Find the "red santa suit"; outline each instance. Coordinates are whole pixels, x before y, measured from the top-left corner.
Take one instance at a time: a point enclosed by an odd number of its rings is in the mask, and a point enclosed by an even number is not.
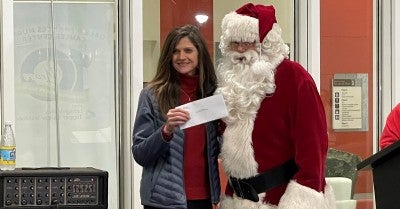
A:
[[[226,193],[221,202],[221,209],[329,209],[336,208],[332,188],[325,183],[325,162],[328,145],[327,128],[324,108],[315,84],[312,78],[300,64],[287,59],[288,48],[281,39],[280,29],[276,22],[274,8],[270,6],[247,4],[239,9],[225,16],[222,23],[221,50],[225,57],[217,70],[219,78],[219,87],[216,92],[223,95],[229,111],[229,116],[223,119],[227,125],[223,137],[221,156],[224,169],[231,179],[249,179],[269,171],[292,160],[297,168],[287,181],[262,192],[258,192],[256,201],[237,193],[242,193],[240,186],[234,193],[232,182],[226,187]],[[261,54],[255,61],[253,56],[241,55],[231,55],[229,46],[230,42],[250,42],[257,41],[257,49],[262,49],[255,54]],[[246,59],[249,64],[239,68],[233,67],[235,62],[241,62]]]
[[[387,117],[385,126],[380,138],[380,145],[381,149],[385,148],[390,145],[396,141],[400,140],[400,103],[395,106]]]

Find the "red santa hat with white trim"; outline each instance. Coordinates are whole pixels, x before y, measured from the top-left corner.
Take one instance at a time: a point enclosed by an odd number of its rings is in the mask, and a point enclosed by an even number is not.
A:
[[[252,3],[248,3],[234,11],[229,13],[223,18],[221,26],[222,31],[221,40],[219,47],[223,56],[227,55],[230,50],[230,42],[255,42],[258,46],[256,50],[260,55],[260,59],[254,62],[252,66],[253,71],[257,74],[269,74],[281,63],[283,59],[288,57],[289,51],[289,47],[284,42],[281,36],[281,29],[278,24],[275,14],[275,9],[272,5],[268,6],[264,5],[253,5]],[[273,75],[269,82],[274,83]],[[273,93],[273,90],[267,93]]]
[[[253,5],[252,3],[248,3],[233,12],[228,13],[222,20],[222,31],[220,47],[223,54],[227,52],[230,42],[234,41],[241,42],[251,42],[262,43],[268,33],[273,27],[273,26],[277,21],[275,15],[275,9],[272,5],[268,6],[262,5]]]

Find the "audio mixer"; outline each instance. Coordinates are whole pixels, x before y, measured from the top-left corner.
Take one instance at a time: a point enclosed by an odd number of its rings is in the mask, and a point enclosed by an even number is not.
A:
[[[108,205],[108,172],[89,167],[79,167],[75,168],[63,167],[43,167],[41,168],[17,168],[11,171],[0,171],[0,209],[44,209],[48,208],[55,209],[70,209],[74,208],[85,209],[107,209]]]

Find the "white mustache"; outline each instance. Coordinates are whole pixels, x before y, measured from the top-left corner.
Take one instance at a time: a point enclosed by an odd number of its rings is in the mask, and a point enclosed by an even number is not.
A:
[[[231,57],[231,62],[235,64],[240,63],[250,64],[254,62],[259,59],[259,57],[256,51],[252,50],[249,50],[242,53],[241,53],[234,51],[229,52],[228,56]]]

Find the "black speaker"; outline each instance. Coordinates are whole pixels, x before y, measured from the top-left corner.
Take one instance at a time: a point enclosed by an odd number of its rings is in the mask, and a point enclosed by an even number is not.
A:
[[[70,209],[74,208],[85,209],[107,209],[108,205],[108,172],[90,167],[75,168],[63,167],[43,167],[39,168],[17,168],[11,171],[0,171],[0,209]]]

